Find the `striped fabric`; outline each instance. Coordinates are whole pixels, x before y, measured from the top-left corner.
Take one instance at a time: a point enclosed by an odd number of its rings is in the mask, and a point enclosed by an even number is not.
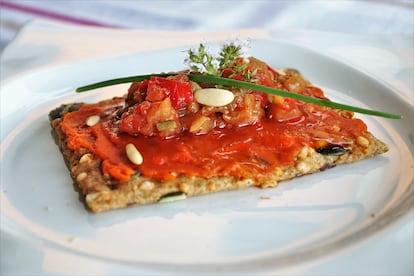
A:
[[[184,0],[119,1],[91,0],[0,0],[0,47],[3,48],[16,34],[24,24],[34,18],[45,18],[70,23],[97,26],[120,28],[135,28],[151,30],[195,30],[208,31],[240,28],[307,29],[358,34],[414,34],[414,0],[373,0],[367,1],[361,0],[353,1],[337,0],[329,1],[325,0],[319,1],[302,0],[292,1],[264,0],[240,0],[236,2],[232,0],[217,1],[211,0],[200,0],[196,1]]]

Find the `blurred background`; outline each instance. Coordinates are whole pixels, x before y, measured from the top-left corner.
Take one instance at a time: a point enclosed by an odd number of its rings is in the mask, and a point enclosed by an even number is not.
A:
[[[147,30],[181,30],[204,31],[224,30],[242,28],[297,29],[303,29],[365,35],[388,34],[414,34],[414,0],[321,0],[317,1],[307,0],[284,1],[278,0],[155,0],[148,1],[138,0],[123,0],[117,1],[93,0],[0,0],[0,49],[4,48],[16,35],[25,24],[35,18],[51,19],[67,23],[96,26],[119,28],[135,28]]]

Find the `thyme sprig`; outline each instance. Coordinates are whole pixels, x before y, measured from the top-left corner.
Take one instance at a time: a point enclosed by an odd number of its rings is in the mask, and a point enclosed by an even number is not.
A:
[[[234,43],[230,43],[222,46],[221,50],[219,54],[219,63],[220,67],[225,68],[227,68],[232,67],[237,58],[242,56],[242,46],[239,44]]]
[[[192,49],[188,50],[188,56],[185,60],[191,71],[220,77],[223,69],[229,69],[233,70],[233,75],[242,75],[247,80],[251,81],[256,73],[257,72],[248,70],[248,59],[247,57],[248,41],[243,41],[236,40],[222,45],[218,56],[214,56],[213,53],[209,51],[203,43],[200,43],[197,49]],[[242,58],[244,62],[236,62],[237,58]]]
[[[188,49],[188,57],[185,61],[189,66],[192,71],[197,72],[204,73],[210,75],[220,75],[218,67],[219,63],[217,59],[207,50],[204,44],[200,43],[198,49]]]

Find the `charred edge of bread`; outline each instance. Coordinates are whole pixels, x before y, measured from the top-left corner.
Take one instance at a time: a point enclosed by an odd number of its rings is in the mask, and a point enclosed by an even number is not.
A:
[[[276,187],[278,182],[328,169],[340,164],[353,162],[387,152],[389,147],[369,133],[364,137],[369,141],[363,145],[354,146],[352,151],[345,151],[339,154],[319,153],[309,147],[304,147],[297,156],[295,166],[277,168],[271,175],[260,181],[252,179],[239,179],[229,176],[206,179],[199,177],[187,177],[183,176],[171,181],[156,181],[147,177],[136,175],[126,182],[119,182],[107,175],[103,175],[101,171],[101,159],[86,150],[74,151],[67,147],[65,135],[60,128],[60,124],[64,115],[80,108],[82,103],[63,105],[50,112],[49,117],[52,129],[52,135],[61,152],[82,200],[91,211],[97,213],[108,210],[122,208],[132,205],[139,205],[157,203],[163,198],[172,194],[183,193],[188,197],[223,191],[242,189],[253,186],[264,188]]]

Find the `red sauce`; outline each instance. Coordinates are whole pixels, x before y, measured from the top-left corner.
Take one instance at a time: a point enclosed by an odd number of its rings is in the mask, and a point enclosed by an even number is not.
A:
[[[241,178],[259,178],[273,171],[277,166],[293,165],[298,152],[305,144],[317,149],[323,144],[331,144],[347,146],[347,142],[365,132],[367,127],[363,122],[357,119],[346,119],[330,109],[310,104],[300,103],[296,107],[303,115],[279,122],[267,117],[252,125],[218,128],[217,127],[205,134],[195,135],[188,132],[183,132],[178,135],[168,139],[157,136],[131,135],[114,131],[103,115],[99,123],[91,127],[85,126],[85,121],[89,116],[97,114],[107,114],[123,103],[123,98],[114,102],[111,106],[101,103],[88,105],[79,110],[66,115],[61,125],[63,130],[68,135],[68,145],[71,149],[86,148],[96,154],[103,159],[102,172],[122,181],[127,180],[139,171],[142,175],[161,180],[173,179],[180,175],[205,177],[222,176],[233,176]],[[131,163],[126,157],[125,146],[129,143],[133,143],[143,156],[144,163],[138,166]]]

